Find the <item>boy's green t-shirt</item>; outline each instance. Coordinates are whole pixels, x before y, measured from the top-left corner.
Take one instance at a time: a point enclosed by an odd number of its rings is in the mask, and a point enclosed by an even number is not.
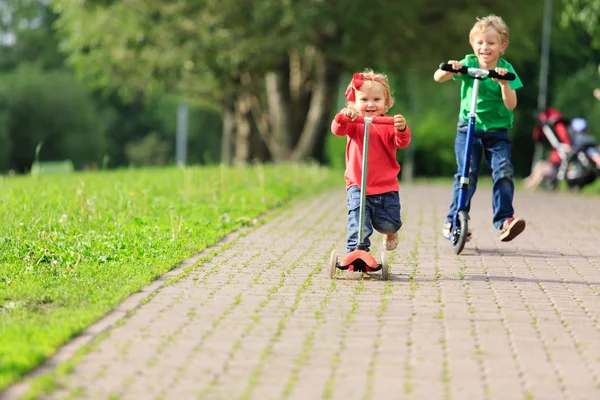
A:
[[[494,81],[490,78],[486,78],[480,81],[476,111],[476,129],[485,131],[511,128],[513,123],[513,111],[506,108],[502,99],[500,84]],[[454,76],[454,80],[462,80],[461,91],[461,100],[459,117],[465,121],[468,121],[468,115],[470,111],[470,106],[473,88],[475,79],[471,78],[464,74]],[[497,67],[506,69],[515,74],[516,79],[509,82],[509,87],[514,90],[521,88],[523,85],[511,64],[502,58],[499,58]],[[479,64],[477,58],[474,54],[470,54],[460,61],[463,66],[479,68]]]

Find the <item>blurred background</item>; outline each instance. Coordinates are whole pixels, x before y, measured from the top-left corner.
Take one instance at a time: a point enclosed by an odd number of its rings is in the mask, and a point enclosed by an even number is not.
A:
[[[559,110],[568,118],[586,117],[591,133],[600,140],[600,102],[592,94],[600,85],[600,0],[481,0],[432,0],[374,1],[270,0],[177,0],[0,0],[0,173],[29,173],[35,162],[71,166],[77,171],[153,165],[276,162],[312,160],[337,168],[343,168],[345,141],[330,134],[331,117],[345,104],[343,93],[352,73],[371,68],[389,75],[396,104],[389,114],[404,113],[414,134],[410,150],[398,152],[404,178],[450,176],[456,171],[453,147],[459,103],[459,82],[436,84],[431,77],[439,64],[472,52],[467,38],[475,19],[492,13],[503,17],[510,29],[510,43],[504,57],[513,64],[525,87],[519,91],[513,131],[513,156],[517,177],[529,175],[535,148],[532,136],[536,113],[548,105]]]

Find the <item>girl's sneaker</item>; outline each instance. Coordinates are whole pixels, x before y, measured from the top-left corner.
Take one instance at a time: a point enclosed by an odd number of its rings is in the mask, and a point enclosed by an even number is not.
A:
[[[451,231],[450,233],[451,225],[451,221],[450,223],[449,221],[445,223],[443,229],[443,235],[446,239],[450,240],[451,238]],[[469,242],[471,240],[472,236],[472,232],[470,228],[469,227],[466,239],[466,242]]]
[[[500,234],[500,241],[507,242],[512,240],[524,230],[526,226],[525,220],[518,218],[511,217],[505,220]]]
[[[395,236],[384,234],[383,237],[383,245],[386,250],[389,251],[396,249],[399,243],[399,238],[397,233],[396,232]]]

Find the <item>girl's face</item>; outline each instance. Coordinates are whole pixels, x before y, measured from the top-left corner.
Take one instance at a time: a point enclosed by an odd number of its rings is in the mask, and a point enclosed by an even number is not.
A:
[[[359,115],[369,117],[375,117],[384,114],[386,105],[385,90],[384,86],[380,83],[376,81],[368,81],[360,87],[361,90],[355,90],[356,106]]]
[[[504,51],[506,49],[507,43],[501,43],[501,38],[497,31],[494,28],[490,27],[485,31],[474,35],[471,39],[471,45],[475,54],[477,57],[480,67],[486,69],[492,69],[497,66],[499,57]]]

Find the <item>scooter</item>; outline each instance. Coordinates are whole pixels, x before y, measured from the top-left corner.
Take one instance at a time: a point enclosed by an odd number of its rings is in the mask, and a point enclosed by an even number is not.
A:
[[[467,194],[468,190],[471,153],[471,147],[475,128],[476,116],[476,108],[480,81],[489,77],[511,81],[516,78],[515,74],[509,73],[502,75],[498,74],[495,70],[489,70],[464,66],[459,70],[455,70],[451,64],[443,63],[439,65],[439,69],[449,72],[464,74],[475,80],[473,88],[470,107],[470,111],[468,115],[468,124],[463,165],[460,178],[460,184],[457,209],[453,217],[451,229],[450,227],[452,248],[455,254],[460,254],[465,245],[468,233],[468,213],[466,209]]]
[[[365,117],[359,116],[354,120],[339,113],[335,118],[336,122],[341,124],[360,123],[364,123],[364,140],[362,160],[361,188],[361,195],[359,213],[359,242],[356,249],[349,253],[339,263],[336,249],[332,251],[330,259],[330,278],[334,280],[337,269],[348,271],[368,273],[381,271],[383,281],[390,279],[389,278],[388,254],[384,251],[382,254],[381,263],[377,263],[374,257],[366,251],[364,228],[365,223],[366,203],[367,170],[368,162],[368,152],[369,130],[372,124],[394,125],[394,117]]]

